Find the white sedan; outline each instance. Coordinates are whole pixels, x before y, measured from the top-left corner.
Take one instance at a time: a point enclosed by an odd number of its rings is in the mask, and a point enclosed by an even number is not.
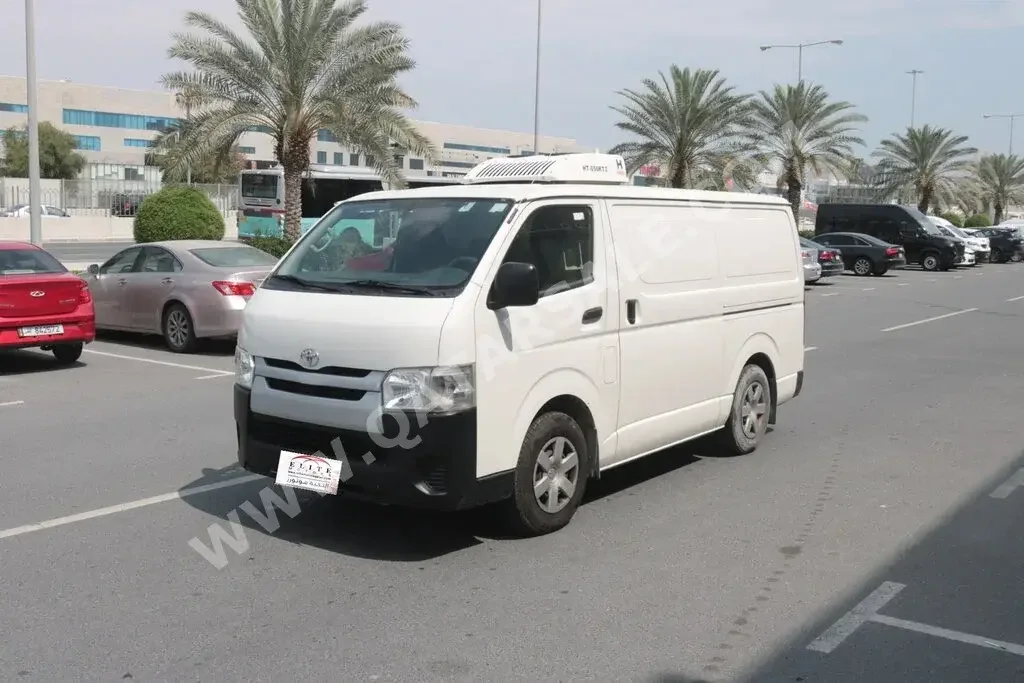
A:
[[[28,205],[20,204],[5,210],[0,211],[0,215],[7,217],[27,217],[30,215]],[[67,218],[71,216],[61,208],[50,205],[42,205],[43,217],[48,218]]]

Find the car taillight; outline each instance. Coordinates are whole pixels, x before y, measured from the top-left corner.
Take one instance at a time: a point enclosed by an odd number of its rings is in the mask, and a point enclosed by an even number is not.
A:
[[[224,296],[238,296],[251,297],[255,292],[255,287],[253,283],[247,282],[215,281],[211,285],[215,288]]]
[[[887,256],[896,256],[900,253],[900,249],[897,247],[891,247],[886,249],[886,252],[885,252]]]
[[[810,257],[810,252],[804,249],[801,253],[802,258],[805,259],[809,259]]]
[[[80,287],[78,303],[82,305],[90,303],[92,300],[90,291],[87,283],[83,281]]]

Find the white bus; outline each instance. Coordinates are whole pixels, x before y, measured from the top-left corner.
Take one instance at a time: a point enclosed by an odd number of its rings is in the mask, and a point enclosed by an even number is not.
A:
[[[306,231],[338,202],[367,192],[392,189],[388,183],[383,182],[378,172],[371,168],[312,165],[306,173],[302,189],[302,233]],[[240,202],[238,216],[238,234],[241,239],[259,236],[281,236],[285,210],[283,168],[277,167],[270,169],[245,169],[240,174]],[[462,176],[453,173],[453,177],[425,175],[406,177],[409,189],[459,184]]]

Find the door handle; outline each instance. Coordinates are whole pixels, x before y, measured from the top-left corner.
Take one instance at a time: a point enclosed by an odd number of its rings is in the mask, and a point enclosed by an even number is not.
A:
[[[603,315],[603,307],[595,307],[584,312],[582,318],[582,324],[591,324],[600,321]]]
[[[119,286],[124,286],[128,283],[127,279],[121,278],[123,279],[119,279],[118,282]]]
[[[630,299],[626,300],[627,320],[629,324],[635,324],[636,320],[636,315],[637,303],[638,303],[636,299]]]
[[[163,284],[173,284],[174,280],[171,278],[163,278],[162,281]]]

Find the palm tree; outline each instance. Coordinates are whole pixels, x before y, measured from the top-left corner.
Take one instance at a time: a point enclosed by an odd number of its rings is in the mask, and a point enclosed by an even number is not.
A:
[[[735,162],[743,157],[745,148],[740,137],[741,129],[750,122],[746,95],[736,94],[732,86],[728,86],[717,70],[691,70],[672,65],[667,74],[659,72],[660,80],[645,79],[640,90],[625,89],[617,93],[626,103],[611,108],[624,118],[615,125],[621,130],[640,139],[619,143],[609,153],[623,155],[629,174],[646,165],[656,165],[665,170],[669,186],[677,188],[692,187],[699,180],[706,183],[710,174],[718,185],[725,182],[716,172],[738,166]]]
[[[975,181],[978,194],[993,207],[993,222],[998,225],[1002,220],[1004,211],[1008,206],[1024,204],[1024,158],[1016,155],[994,154],[982,158],[975,170],[976,177]]]
[[[760,97],[753,102],[754,125],[750,135],[765,161],[781,166],[780,180],[785,186],[787,199],[793,211],[794,219],[798,219],[806,173],[809,169],[820,176],[846,177],[853,163],[853,147],[865,144],[856,134],[856,125],[868,119],[856,112],[853,105],[844,101],[831,101],[827,92],[820,86],[801,82],[797,85],[776,85],[771,92],[761,90]]]
[[[880,195],[886,198],[897,196],[910,192],[915,195],[919,211],[926,213],[932,204],[937,203],[946,206],[956,205],[965,184],[969,182],[968,172],[977,149],[967,146],[968,137],[956,135],[950,130],[925,125],[919,128],[908,128],[906,134],[895,134],[881,143],[880,147],[873,155],[880,159],[877,168],[879,172],[878,187]]]
[[[244,37],[219,20],[201,11],[186,14],[186,25],[206,35],[174,34],[169,56],[191,64],[193,71],[171,73],[163,77],[163,85],[173,92],[190,95],[190,124],[182,130],[181,152],[168,161],[180,166],[194,166],[213,150],[222,153],[234,146],[243,133],[259,128],[273,136],[276,160],[283,166],[285,193],[285,236],[293,241],[300,235],[302,175],[309,165],[310,143],[325,129],[335,140],[372,158],[383,179],[400,186],[404,181],[393,155],[393,145],[429,158],[434,152],[428,140],[416,130],[402,111],[416,107],[415,101],[398,85],[397,77],[416,66],[408,53],[409,42],[398,25],[386,21],[353,26],[367,8],[365,0],[236,0],[240,18],[250,34]]]

